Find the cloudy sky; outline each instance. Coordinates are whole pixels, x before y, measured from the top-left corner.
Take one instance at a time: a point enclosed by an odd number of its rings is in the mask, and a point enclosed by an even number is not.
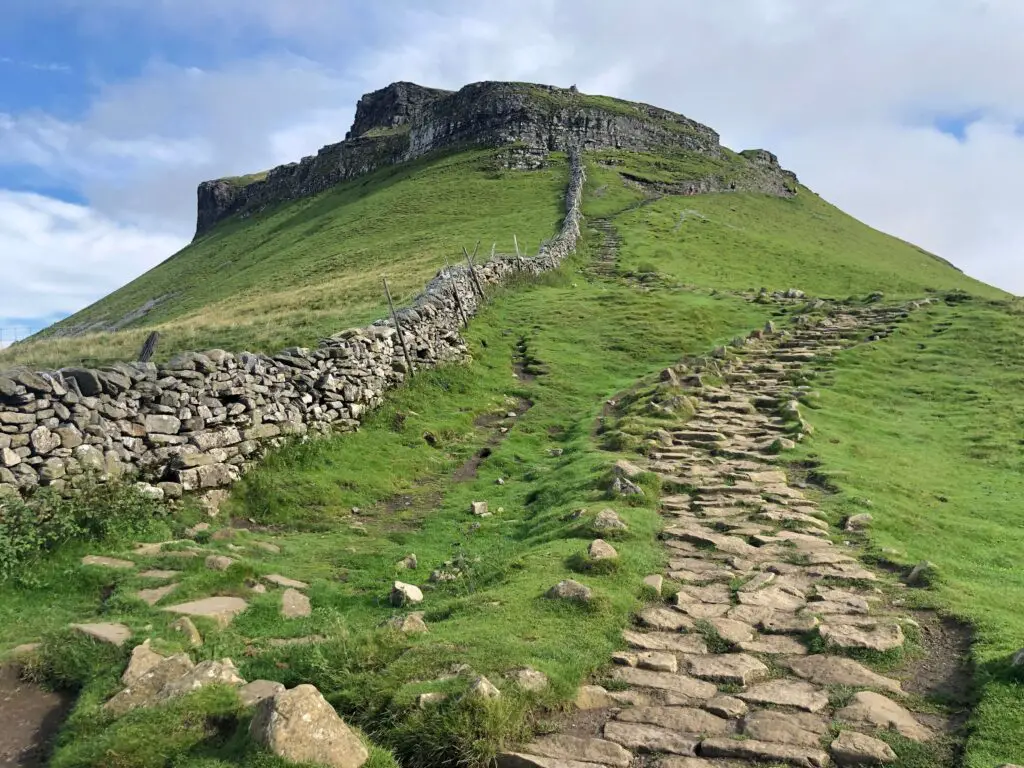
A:
[[[970,274],[1019,294],[1024,291],[1024,65],[1024,4],[1018,0],[715,0],[490,0],[376,0],[0,0],[0,328],[43,325],[85,306],[186,245],[194,230],[195,186],[203,179],[250,172],[299,158],[345,136],[358,96],[397,79],[450,88],[485,79],[512,79],[556,84],[665,106],[716,128],[728,147],[769,147],[813,189],[859,218],[945,256]]]

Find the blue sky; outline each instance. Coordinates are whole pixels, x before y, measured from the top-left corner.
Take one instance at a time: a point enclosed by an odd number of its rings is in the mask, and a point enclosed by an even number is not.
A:
[[[714,127],[732,148],[767,147],[816,191],[861,219],[947,257],[969,273],[1018,293],[1024,292],[1024,225],[1018,214],[1024,203],[1018,180],[1024,157],[1024,56],[1024,4],[1011,0],[911,0],[885,5],[856,0],[736,0],[714,4],[696,0],[526,0],[483,3],[456,0],[367,2],[324,0],[0,0],[0,327],[43,325],[86,305],[159,262],[188,242],[194,227],[195,186],[204,179],[258,170],[297,159],[345,136],[358,95],[400,79],[449,88],[484,79],[514,79],[568,85],[669,107]]]

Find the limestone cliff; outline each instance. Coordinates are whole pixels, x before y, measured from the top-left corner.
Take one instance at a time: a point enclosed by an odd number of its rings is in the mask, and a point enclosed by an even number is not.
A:
[[[719,157],[722,153],[717,132],[681,115],[655,107],[548,86],[505,82],[485,82],[468,85],[455,92],[429,88],[401,81],[360,98],[353,125],[342,142],[323,147],[316,155],[272,169],[263,175],[203,182],[198,189],[197,238],[226,217],[245,217],[273,203],[313,195],[347,179],[366,174],[384,166],[407,161],[435,151],[460,147],[514,145],[523,163],[575,144],[585,150],[617,149],[645,151],[666,147]],[[772,164],[779,179],[782,172],[773,156],[764,152],[755,162]]]

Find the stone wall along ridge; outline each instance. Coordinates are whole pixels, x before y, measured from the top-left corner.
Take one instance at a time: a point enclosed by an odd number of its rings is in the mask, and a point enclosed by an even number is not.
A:
[[[363,414],[380,404],[386,391],[404,381],[408,373],[394,323],[389,317],[365,327],[346,330],[321,341],[316,348],[287,348],[274,355],[218,350],[181,353],[165,364],[123,363],[99,369],[67,368],[56,371],[13,370],[0,373],[0,494],[27,494],[40,485],[69,491],[88,478],[136,477],[146,484],[140,488],[156,496],[177,498],[184,492],[219,488],[231,484],[267,450],[290,436],[356,428]],[[467,265],[442,269],[411,305],[396,312],[414,367],[430,367],[467,356],[458,304],[469,318],[481,308]],[[559,232],[532,257],[501,256],[476,266],[476,276],[482,285],[497,285],[518,274],[536,275],[555,268],[575,250],[580,233],[580,206],[585,174],[578,148],[570,148],[565,218]]]

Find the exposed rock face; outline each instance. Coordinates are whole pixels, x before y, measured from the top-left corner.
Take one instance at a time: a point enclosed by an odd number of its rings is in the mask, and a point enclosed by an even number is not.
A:
[[[359,99],[354,123],[342,142],[324,147],[314,156],[269,170],[264,177],[246,184],[244,179],[223,179],[204,182],[198,188],[197,238],[227,216],[247,216],[273,203],[316,194],[340,182],[392,164],[407,161],[435,151],[465,146],[513,146],[514,161],[534,168],[548,152],[578,146],[586,150],[617,149],[647,151],[661,146],[721,157],[718,133],[681,115],[652,106],[584,95],[568,89],[522,83],[488,82],[469,84],[455,93],[399,81]],[[796,177],[781,170],[775,156],[763,150],[747,150],[740,154],[750,165],[751,174],[765,190],[785,195]],[[698,179],[685,184],[694,191],[716,191],[713,179]]]

